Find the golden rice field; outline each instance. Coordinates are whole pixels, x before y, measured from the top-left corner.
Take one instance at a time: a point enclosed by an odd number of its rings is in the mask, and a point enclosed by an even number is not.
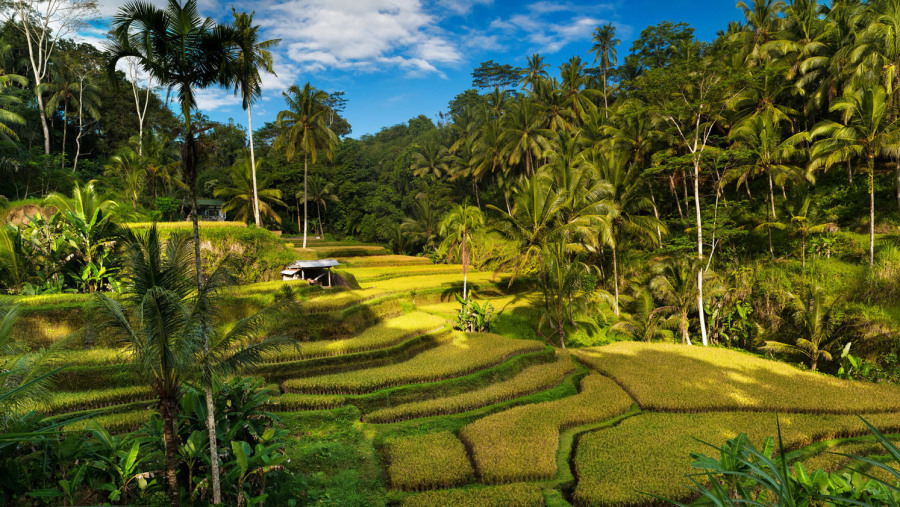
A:
[[[468,334],[455,332],[439,346],[425,351],[404,362],[391,365],[348,372],[287,380],[281,385],[285,392],[317,394],[360,394],[387,387],[405,384],[437,381],[460,376],[495,365],[515,355],[542,350],[544,346],[540,342],[527,340],[516,340],[490,334]]]
[[[614,382],[603,376],[595,374],[587,376],[582,382],[582,391],[577,395],[555,401],[517,407],[479,420],[463,428],[460,433],[460,438],[471,450],[479,477],[488,484],[548,479],[556,473],[556,455],[560,431],[570,427],[604,420],[627,411],[632,406],[632,400]]]
[[[398,405],[374,411],[365,416],[364,421],[374,423],[387,423],[422,417],[449,414],[467,411],[513,399],[557,385],[576,368],[568,354],[560,353],[556,361],[544,364],[534,365],[526,368],[509,380],[491,384],[484,388],[452,396]]]
[[[396,439],[386,443],[389,477],[393,488],[412,491],[419,491],[437,488],[446,488],[469,483],[474,477],[474,472],[461,442],[452,433],[446,432],[429,433]]]
[[[412,312],[396,317],[385,319],[350,338],[299,343],[295,346],[285,346],[278,349],[266,352],[262,356],[265,363],[275,363],[322,357],[329,357],[388,347],[395,345],[409,338],[436,330],[446,325],[446,321],[439,317],[423,312]]]
[[[776,414],[761,412],[709,412],[688,414],[678,413],[647,413],[628,418],[616,426],[587,434],[580,439],[575,459],[575,471],[579,479],[574,494],[575,505],[615,505],[647,502],[649,494],[672,498],[684,498],[687,494],[685,475],[697,471],[691,467],[690,452],[698,452],[717,456],[717,450],[703,444],[699,440],[718,446],[739,433],[746,433],[758,447],[766,437],[777,435]],[[846,415],[779,414],[781,430],[786,447],[791,448],[830,438],[867,434],[867,429],[859,417]],[[875,426],[889,431],[900,429],[900,414],[874,414],[866,418]]]
[[[315,240],[303,255],[341,257],[344,269],[363,288],[325,290],[293,282],[298,309],[284,320],[291,337],[309,339],[265,353],[258,373],[283,381],[267,408],[284,420],[298,446],[312,443],[314,451],[303,462],[315,482],[330,473],[345,477],[349,470],[332,471],[335,462],[360,469],[348,488],[370,481],[382,496],[375,504],[427,507],[648,505],[656,501],[649,494],[686,499],[692,452],[717,453],[696,439],[718,445],[744,431],[757,443],[776,433],[775,412],[779,413],[785,442],[809,468],[843,469],[847,459],[830,453],[882,454],[874,441],[845,440],[867,432],[857,413],[887,432],[900,432],[900,387],[841,380],[735,350],[656,343],[621,342],[600,347],[551,352],[543,342],[448,330],[460,307],[453,296],[462,292],[461,265],[432,265],[427,258],[388,255],[382,246]],[[66,430],[83,431],[89,424],[101,424],[116,433],[136,429],[153,414],[153,395],[145,386],[126,384],[114,365],[126,373],[129,357],[119,343],[98,343],[61,353],[60,360],[76,368],[72,389],[87,389],[95,377],[109,380],[86,391],[54,393],[33,408],[55,415],[91,409],[92,418],[68,425]],[[55,319],[57,313],[83,307],[90,298],[80,295],[16,297],[35,318],[26,319],[28,331],[48,343],[78,329],[76,319]],[[540,287],[513,293],[507,290],[508,278],[472,270],[467,281],[475,291],[489,292],[494,310],[516,326],[517,308],[542,306]],[[227,290],[226,307],[233,316],[274,303],[285,282],[262,282]],[[364,466],[336,450],[336,442],[357,433],[353,451],[373,458]],[[328,423],[339,415],[353,420],[336,431]],[[189,223],[163,225],[170,230],[188,229]],[[224,227],[210,222],[200,227]]]
[[[694,347],[662,343],[620,342],[608,346],[578,350],[575,355],[590,367],[614,379],[636,399],[644,410],[687,412],[735,409],[780,412],[850,414],[900,411],[900,386],[849,381],[818,373],[802,371],[788,364],[770,360],[729,349]]]
[[[545,505],[543,496],[540,488],[534,484],[520,483],[497,486],[426,492],[406,497],[401,503],[402,507],[482,507],[491,506],[514,507],[540,507]]]

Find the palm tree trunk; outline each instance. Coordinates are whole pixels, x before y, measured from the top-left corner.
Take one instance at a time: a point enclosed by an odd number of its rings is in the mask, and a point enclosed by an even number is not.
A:
[[[874,186],[874,158],[870,156],[868,164],[869,166],[869,179],[868,183],[870,199],[870,246],[870,268],[874,266],[874,252],[875,230],[875,209]]]
[[[702,268],[703,254],[702,219],[700,206],[699,191],[699,159],[695,156],[694,163],[694,193],[696,214],[698,242],[698,256],[700,263],[697,276],[698,280],[698,310],[700,323],[702,342],[704,346],[708,346],[708,342],[705,319],[705,310],[703,306],[703,266]]]
[[[657,220],[656,227],[657,236],[659,244],[661,244],[661,237],[660,220],[657,206],[655,200],[655,196],[653,192],[652,187],[650,187],[650,192],[649,190],[654,216]]]
[[[614,313],[617,317],[620,314],[619,305],[618,273],[617,266],[617,250],[616,246],[615,241],[613,241],[612,250],[613,263],[614,273],[614,286],[615,302]]]
[[[63,170],[65,169],[65,152],[67,137],[67,123],[68,105],[68,101],[64,99],[64,113],[62,126],[63,130],[63,134],[61,152],[61,156],[60,169]],[[65,91],[68,93],[68,90]]]
[[[175,410],[175,404],[170,400],[160,400],[160,411],[164,421],[164,437],[166,477],[171,505],[177,507],[180,505],[180,498],[177,481],[177,470],[175,432],[174,428]]]
[[[308,176],[308,154],[305,154],[304,159],[304,193],[303,195],[304,199],[303,212],[304,210],[303,225],[303,249],[307,248],[307,229],[308,223],[307,216],[308,202],[307,204],[308,196],[307,192],[308,190],[307,180]]]
[[[318,200],[317,202],[316,200],[317,208],[317,216],[319,228],[319,237],[324,239],[324,231],[322,223],[321,214],[321,207]]]
[[[259,207],[259,201],[256,170],[255,153],[253,138],[252,121],[252,113],[251,115],[252,106],[248,104],[247,113],[248,111],[248,128],[249,142],[251,161],[251,167],[253,191],[253,212],[256,226],[261,228],[261,223]]]
[[[604,67],[603,74],[603,82],[604,90],[603,88],[604,102],[605,116],[608,120],[608,110],[607,83],[606,70]]]
[[[898,209],[900,209],[900,158],[898,158],[896,162],[896,171],[895,175],[896,187],[896,196],[898,205]]]
[[[207,412],[206,423],[210,445],[211,470],[213,493],[213,503],[217,505],[221,503],[221,488],[220,471],[217,448],[217,439],[215,423],[215,409],[212,390],[211,381],[207,381],[205,388],[205,397]],[[208,353],[208,344],[204,333],[205,353]]]
[[[466,231],[464,227],[462,242],[461,259],[463,266],[462,266],[464,278],[463,293],[463,299],[467,301],[467,273],[468,255],[466,237]]]
[[[79,87],[78,114],[79,120],[79,126],[78,133],[76,137],[76,151],[73,164],[73,173],[75,173],[80,155],[81,143],[84,128],[83,115],[83,96],[84,78],[82,77]],[[900,199],[900,195],[898,195],[898,199]]]
[[[773,181],[771,176],[769,173],[768,177],[769,189],[769,197],[772,216],[772,219],[777,220],[777,216],[774,204],[774,192]]]
[[[480,209],[480,200],[479,196],[478,187],[475,179],[473,177],[472,183],[476,199],[476,203],[479,209]]]

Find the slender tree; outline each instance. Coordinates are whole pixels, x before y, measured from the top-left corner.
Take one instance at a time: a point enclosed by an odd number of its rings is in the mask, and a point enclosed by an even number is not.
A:
[[[442,245],[450,254],[457,253],[461,259],[463,274],[463,299],[467,299],[467,275],[472,253],[472,241],[475,235],[484,225],[484,217],[479,208],[465,204],[454,207],[443,219],[440,224],[440,235],[444,237]]]
[[[280,112],[277,117],[278,124],[287,130],[276,139],[276,148],[284,147],[287,160],[292,160],[298,150],[304,153],[304,179],[303,202],[304,211],[303,238],[303,249],[307,244],[308,218],[308,164],[310,160],[315,164],[319,151],[330,160],[338,138],[327,124],[328,108],[325,103],[329,97],[326,93],[315,89],[307,82],[302,89],[294,84],[283,94],[289,109]]]
[[[615,37],[616,33],[616,27],[610,23],[595,28],[592,38],[593,44],[590,52],[595,53],[594,64],[600,63],[600,68],[602,73],[603,85],[604,108],[607,119],[609,115],[608,110],[608,83],[607,74],[610,68],[618,63],[616,47],[622,42]]]
[[[275,39],[264,41],[259,41],[259,25],[253,26],[253,17],[256,12],[246,13],[239,13],[232,7],[235,28],[238,33],[238,41],[239,55],[236,61],[236,66],[233,70],[235,93],[240,93],[242,98],[242,106],[247,112],[250,155],[250,165],[252,174],[253,192],[256,197],[253,200],[253,214],[256,226],[261,227],[260,209],[258,205],[259,199],[257,186],[256,163],[252,124],[252,103],[261,96],[261,89],[262,79],[260,75],[261,71],[275,75],[273,67],[273,60],[270,50],[279,43],[281,39]]]

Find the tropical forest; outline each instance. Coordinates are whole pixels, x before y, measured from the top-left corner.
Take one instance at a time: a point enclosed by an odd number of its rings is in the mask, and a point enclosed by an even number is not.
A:
[[[323,49],[273,37],[271,12],[251,3],[224,5],[214,18],[199,0],[103,2],[84,0],[0,0],[0,460],[0,506],[278,506],[900,506],[900,0],[742,0],[710,37],[677,19],[630,28],[614,22],[588,23],[583,41],[512,61],[498,57],[465,67],[463,82],[437,113],[424,105],[404,121],[357,135],[351,123],[368,105],[327,77],[329,61]],[[284,54],[326,62],[315,72],[284,75]],[[241,114],[227,121],[210,112],[210,93]],[[532,4],[535,17],[569,7]],[[366,1],[329,6],[349,16]],[[406,8],[415,2],[393,2],[376,16]],[[345,61],[332,68],[365,73]],[[296,25],[314,22],[298,11]]]

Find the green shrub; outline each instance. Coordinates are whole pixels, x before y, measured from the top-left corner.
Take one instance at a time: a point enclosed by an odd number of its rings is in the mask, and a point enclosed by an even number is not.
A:
[[[436,488],[445,488],[465,484],[474,479],[474,472],[461,442],[451,432],[439,432],[400,438],[386,442],[386,454],[389,462],[388,471],[392,487],[396,489],[419,491]]]

